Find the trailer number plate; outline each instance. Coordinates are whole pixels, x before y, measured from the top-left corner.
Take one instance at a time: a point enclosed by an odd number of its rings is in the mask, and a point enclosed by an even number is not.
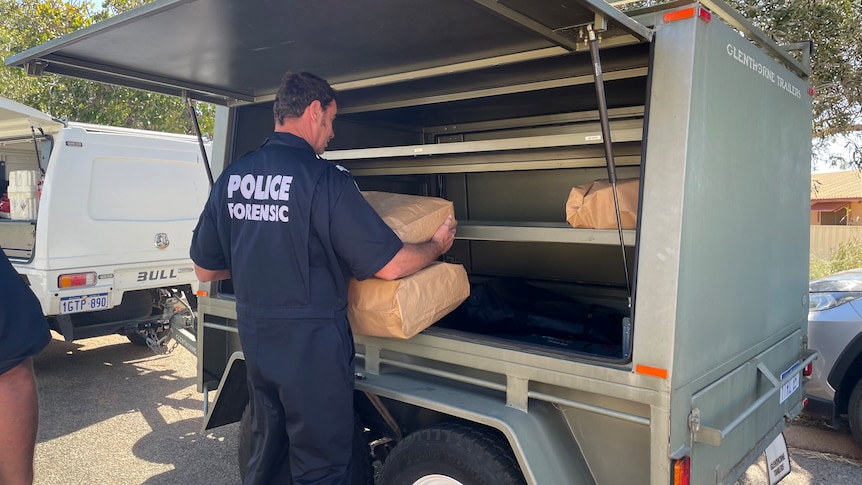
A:
[[[65,314],[106,309],[108,306],[108,293],[100,293],[96,294],[70,297],[65,297],[60,299],[60,313]]]
[[[801,381],[799,369],[801,364],[798,360],[796,363],[781,374],[781,381],[784,381],[785,377],[791,373],[795,373],[792,378],[783,384],[782,385],[780,391],[780,404],[786,401],[800,386],[800,381]]]

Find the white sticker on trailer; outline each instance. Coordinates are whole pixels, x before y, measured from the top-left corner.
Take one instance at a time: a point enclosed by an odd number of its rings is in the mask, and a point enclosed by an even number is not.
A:
[[[765,452],[770,485],[774,485],[778,483],[791,472],[791,464],[788,453],[785,439],[782,432],[775,439],[767,448]]]

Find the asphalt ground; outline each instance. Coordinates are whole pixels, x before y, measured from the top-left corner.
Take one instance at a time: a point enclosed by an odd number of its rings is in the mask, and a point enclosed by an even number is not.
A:
[[[199,434],[203,415],[203,394],[196,391],[196,362],[194,356],[180,347],[168,355],[154,355],[149,349],[132,345],[125,337],[109,336],[66,343],[55,333],[55,339],[35,360],[40,400],[40,425],[35,459],[36,485],[73,484],[94,485],[177,484],[235,485],[239,483],[236,453],[238,424],[228,425],[203,434]],[[794,423],[785,433],[790,449],[792,472],[781,485],[862,485],[862,450],[853,443],[845,426],[837,431],[814,419],[803,418]],[[768,485],[764,459],[751,466],[738,485]]]

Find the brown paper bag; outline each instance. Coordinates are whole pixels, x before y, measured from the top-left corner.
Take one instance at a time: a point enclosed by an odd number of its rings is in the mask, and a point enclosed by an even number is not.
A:
[[[407,277],[392,281],[373,278],[361,281],[351,278],[348,294],[348,318],[354,334],[383,337],[410,338],[431,325],[460,305],[469,295],[470,289],[466,271],[462,265],[436,262],[422,270]]]
[[[354,333],[360,335],[405,338],[409,338],[432,324],[450,312],[466,299],[470,290],[469,283],[464,266],[437,262],[410,276],[393,281],[372,278],[362,281],[351,279],[348,294],[348,316]],[[404,243],[420,243],[428,241],[447,216],[454,213],[452,202],[439,198],[370,191],[362,193],[366,200]]]
[[[403,242],[416,244],[430,240],[434,233],[445,220],[447,215],[454,215],[453,202],[441,198],[407,195],[383,192],[366,191],[362,194],[368,202]]]
[[[612,187],[607,179],[593,181],[586,185],[575,187],[571,190],[566,206],[566,219],[571,226],[577,228],[610,229],[617,229],[616,212]],[[617,191],[619,200],[620,218],[622,229],[635,229],[637,220],[639,189],[639,179],[618,179],[617,184]]]

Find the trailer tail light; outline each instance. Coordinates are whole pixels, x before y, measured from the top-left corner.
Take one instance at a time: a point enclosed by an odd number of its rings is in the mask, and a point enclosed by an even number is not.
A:
[[[812,375],[813,371],[813,362],[809,362],[804,368],[802,374],[805,377],[809,377]]]
[[[95,286],[96,280],[96,272],[87,272],[83,273],[63,274],[58,277],[58,288],[69,288]]]
[[[673,485],[690,485],[690,458],[687,456],[673,461]]]

